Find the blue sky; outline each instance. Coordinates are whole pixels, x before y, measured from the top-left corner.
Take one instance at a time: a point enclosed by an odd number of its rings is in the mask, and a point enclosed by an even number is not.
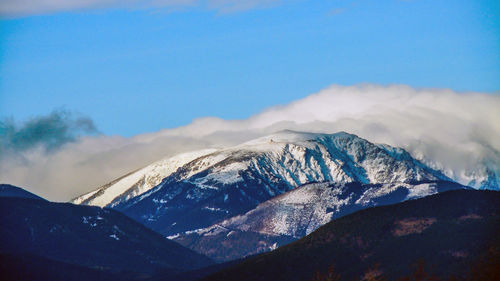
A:
[[[61,108],[90,116],[102,133],[128,136],[189,124],[195,117],[214,116],[229,119],[246,118],[271,106],[299,99],[333,84],[350,85],[359,83],[406,84],[415,87],[449,88],[459,91],[499,92],[500,88],[500,4],[496,1],[309,1],[293,0],[274,3],[268,6],[228,12],[219,8],[200,4],[181,8],[107,8],[63,11],[48,14],[6,15],[0,23],[0,117],[11,116],[20,121]]]

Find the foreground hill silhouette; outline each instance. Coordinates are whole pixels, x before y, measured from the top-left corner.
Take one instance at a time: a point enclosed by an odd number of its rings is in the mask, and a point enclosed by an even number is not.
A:
[[[412,276],[416,267],[430,278],[449,279],[455,277],[460,280],[469,277],[473,280],[500,280],[498,275],[500,250],[500,192],[461,190],[447,192],[393,205],[367,209],[330,222],[304,238],[274,251],[250,259],[208,277],[202,280],[314,280],[322,280],[321,275],[334,265],[335,276],[343,280],[385,280],[373,278],[386,278],[391,281]]]
[[[147,228],[122,214],[113,210],[87,206],[80,206],[67,203],[55,203],[43,200],[11,197],[0,197],[0,276],[0,280],[119,280],[142,279],[159,274],[168,278],[182,272],[214,264],[210,259],[184,247]]]
[[[6,197],[25,198],[34,199],[45,200],[45,199],[25,190],[19,187],[8,184],[0,184],[0,197]]]

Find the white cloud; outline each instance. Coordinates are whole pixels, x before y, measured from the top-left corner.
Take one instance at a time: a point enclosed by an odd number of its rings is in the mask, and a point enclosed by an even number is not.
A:
[[[10,17],[15,17],[62,12],[111,8],[140,9],[173,9],[195,7],[199,7],[216,10],[222,12],[233,12],[269,6],[281,2],[280,0],[0,0],[0,15]]]
[[[245,120],[227,120],[211,117],[199,119],[187,126],[127,138],[103,136],[97,137],[87,137],[76,143],[69,143],[57,152],[47,155],[39,150],[32,150],[20,161],[0,161],[0,181],[27,187],[41,195],[54,200],[66,200],[94,188],[128,172],[148,164],[165,156],[200,148],[234,145],[260,136],[284,129],[331,133],[339,131],[351,132],[371,141],[404,147],[414,155],[439,168],[445,168],[449,175],[467,184],[471,177],[465,173],[484,173],[486,166],[498,176],[500,171],[500,96],[481,93],[460,93],[444,89],[416,89],[402,85],[387,86],[371,85],[345,86],[334,86],[289,104],[270,108]]]

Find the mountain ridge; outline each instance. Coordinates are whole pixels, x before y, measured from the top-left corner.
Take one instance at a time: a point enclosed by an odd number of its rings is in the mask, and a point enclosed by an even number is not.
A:
[[[498,280],[500,260],[500,244],[497,238],[500,228],[500,191],[456,190],[441,193],[392,205],[382,206],[365,209],[329,222],[304,238],[270,252],[253,257],[203,279],[204,281],[215,280],[221,281],[228,280],[288,280],[324,280],[313,278],[320,273],[327,273],[329,267],[334,266],[335,275],[340,275],[340,280],[368,280],[368,276],[390,280],[405,280],[413,274],[415,264],[421,266],[421,274],[430,280],[461,278],[465,280]]]
[[[21,198],[25,198],[41,200],[47,201],[47,200],[41,197],[22,188],[13,185],[7,184],[0,184],[0,197],[8,197]]]
[[[145,167],[132,171],[92,191],[75,198],[69,201],[74,204],[93,205],[103,207],[110,207],[139,194],[146,192],[160,183],[163,178],[174,172],[177,168],[190,161],[196,158],[213,152],[216,149],[206,149],[183,153],[157,161]]]
[[[123,278],[122,273],[128,272],[130,279],[135,279],[141,276],[152,276],[161,270],[166,276],[214,264],[209,258],[184,247],[170,240],[126,216],[112,209],[89,206],[82,206],[69,203],[58,203],[29,198],[0,197],[0,253],[2,257],[11,256],[17,259],[28,261],[33,260],[40,264],[54,265],[59,263],[67,274],[72,274],[80,270],[88,273],[92,276],[114,276],[119,280]],[[6,271],[1,274],[8,273],[17,274],[16,272]],[[26,267],[14,262],[13,266],[19,266]],[[41,268],[32,268],[35,272]]]
[[[430,181],[428,182],[373,184],[348,183],[344,184],[324,183],[313,183],[304,185],[268,200],[260,204],[255,208],[243,214],[232,217],[208,227],[168,236],[183,245],[208,256],[219,263],[272,250],[304,237],[323,225],[335,219],[366,208],[398,203],[450,190],[463,189],[469,188],[456,183],[444,181]]]
[[[438,171],[428,168],[404,150],[384,145],[376,145],[354,135],[343,132],[335,134],[319,134],[285,131],[229,148],[219,150],[193,160],[180,167],[152,189],[114,206],[117,209],[165,235],[170,235],[209,226],[216,222],[248,211],[267,200],[310,182],[329,182],[340,183],[357,182],[368,184],[430,180],[450,180],[445,175]]]
[[[330,134],[299,132],[288,130],[284,130],[277,133],[246,142],[242,144],[227,148],[219,149],[208,149],[179,154],[156,162],[143,168],[138,169],[114,180],[111,182],[93,191],[77,197],[71,201],[72,203],[113,207],[123,201],[146,192],[161,183],[161,180],[170,175],[177,169],[197,158],[205,156],[209,154],[218,152],[220,153],[229,152],[232,150],[244,150],[250,147],[257,151],[260,150],[272,149],[273,143],[275,149],[280,147],[275,144],[284,143],[294,144],[307,142],[334,135],[347,137],[351,136],[362,139],[354,135],[344,132],[339,132],[334,134]],[[126,178],[132,176],[135,178],[127,187],[123,187],[118,191],[110,195],[113,198],[108,198],[104,200],[99,200],[110,186],[114,186]],[[394,157],[401,157],[405,159],[412,159],[411,155],[402,149],[396,148],[381,144],[374,144],[389,153]],[[155,180],[149,180],[149,185],[139,183],[140,180],[147,181],[143,179],[147,175],[149,170],[153,170],[155,167],[159,170],[163,169],[167,172],[158,171],[148,178],[155,178]],[[302,182],[294,178],[288,181],[296,186],[307,183],[302,176]],[[366,183],[368,182],[361,174],[356,180]],[[128,195],[123,198],[119,198],[123,194]],[[323,178],[323,181],[328,180],[328,178]],[[422,164],[418,160],[416,163]],[[179,161],[179,158],[184,160]]]

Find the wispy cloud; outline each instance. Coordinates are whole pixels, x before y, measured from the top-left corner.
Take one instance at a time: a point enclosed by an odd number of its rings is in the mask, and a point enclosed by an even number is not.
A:
[[[354,133],[373,142],[389,144],[406,148],[415,156],[438,168],[443,168],[447,174],[464,183],[468,182],[474,174],[484,174],[489,171],[500,175],[500,96],[480,93],[459,93],[445,89],[417,89],[402,85],[385,86],[375,85],[341,86],[335,85],[320,92],[288,104],[270,108],[261,113],[244,120],[226,120],[214,117],[199,119],[187,126],[137,136],[130,138],[103,136],[87,136],[66,144],[60,149],[47,154],[35,149],[25,150],[23,154],[25,161],[0,161],[0,181],[29,187],[33,191],[54,200],[65,200],[90,190],[115,178],[166,156],[195,149],[233,145],[283,129],[331,133],[341,131]]]
[[[0,121],[0,153],[5,155],[7,153],[20,153],[34,148],[39,147],[48,152],[59,149],[64,145],[74,141],[83,135],[94,134],[98,132],[92,120],[86,117],[75,117],[71,112],[63,110],[57,110],[47,115],[33,118],[21,125],[17,124],[12,118],[6,118]]]
[[[7,17],[19,17],[32,15],[47,14],[61,12],[89,10],[109,8],[140,9],[167,9],[190,8],[203,8],[217,10],[224,13],[240,11],[264,7],[279,4],[283,0],[70,0],[0,0],[0,15]]]

